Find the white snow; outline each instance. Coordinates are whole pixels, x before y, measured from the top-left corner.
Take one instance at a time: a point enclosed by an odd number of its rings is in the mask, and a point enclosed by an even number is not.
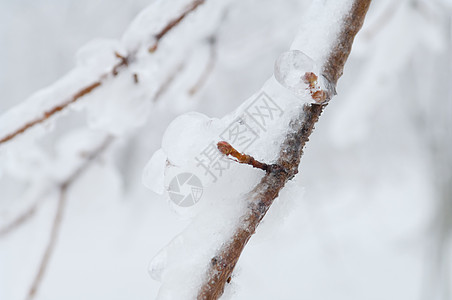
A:
[[[323,67],[322,64],[325,60],[327,56],[334,46],[335,40],[340,30],[343,18],[350,9],[353,2],[352,0],[329,1],[323,0],[314,0],[311,4],[310,8],[303,14],[299,32],[296,36],[291,46],[292,50],[300,50],[313,60],[319,64],[319,67]]]

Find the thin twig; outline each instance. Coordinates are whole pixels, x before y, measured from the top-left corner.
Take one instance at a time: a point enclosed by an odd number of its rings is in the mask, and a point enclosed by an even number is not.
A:
[[[57,240],[60,231],[65,205],[66,207],[66,196],[67,186],[61,186],[60,191],[59,197],[58,204],[52,227],[49,241],[47,245],[43,256],[40,263],[37,274],[34,278],[32,285],[27,295],[27,300],[31,300],[35,297],[41,282],[42,282],[44,276],[50,259],[53,253]]]
[[[134,73],[133,76],[133,80],[135,84],[138,84],[139,82],[139,78],[137,73]]]
[[[9,223],[1,228],[0,229],[0,238],[1,238],[9,234],[20,227],[20,226],[24,224],[34,216],[38,207],[38,201],[34,203]]]
[[[37,272],[35,276],[26,298],[27,300],[31,300],[35,297],[46,272],[51,257],[54,251],[61,228],[61,224],[63,219],[66,202],[67,192],[71,185],[88,169],[92,162],[98,158],[109,146],[113,140],[112,136],[107,136],[101,144],[87,155],[85,160],[70,174],[70,176],[59,185],[59,199],[53,223],[49,240],[46,247]]]
[[[219,32],[222,25],[226,19],[229,11],[227,7],[223,12],[219,23],[215,31],[212,35],[207,38],[207,42],[209,47],[209,57],[204,69],[200,76],[193,86],[188,90],[188,95],[193,96],[200,91],[203,86],[205,85],[215,66],[217,59],[218,54],[217,51],[217,42]]]
[[[214,68],[217,57],[216,42],[216,36],[212,36],[208,39],[209,47],[209,56],[208,61],[201,75],[193,86],[188,90],[188,94],[191,96],[195,95],[205,84],[207,81]]]
[[[269,172],[277,168],[279,168],[275,165],[271,165],[264,163],[261,162],[257,160],[253,157],[249,155],[241,153],[238,151],[226,141],[221,141],[217,143],[217,147],[219,151],[223,154],[227,156],[231,156],[235,158],[237,162],[244,164],[247,164],[255,168],[256,168]],[[279,169],[283,169],[280,166]]]
[[[307,104],[300,115],[291,122],[289,132],[281,146],[281,150],[276,164],[282,166],[285,172],[274,171],[266,173],[259,184],[249,193],[250,203],[248,209],[242,218],[242,224],[236,228],[230,240],[225,242],[218,252],[211,260],[210,265],[203,283],[199,290],[197,299],[210,300],[218,299],[223,293],[225,285],[230,277],[245,246],[253,234],[273,202],[287,181],[294,177],[298,172],[298,168],[304,147],[310,136],[326,104]],[[349,55],[355,36],[361,27],[370,4],[371,0],[355,0],[349,13],[345,17],[343,24],[335,45],[327,58],[323,67],[322,74],[335,86],[342,73],[345,63]]]
[[[110,72],[107,73],[100,76],[100,79],[84,87],[69,99],[54,107],[42,113],[42,116],[34,120],[27,122],[18,129],[0,139],[0,145],[10,140],[23,133],[32,127],[45,121],[57,113],[65,109],[71,104],[78,101],[81,98],[101,86],[103,81],[110,76],[117,76],[121,70],[125,69],[133,60],[133,54],[124,55],[117,53],[114,54],[120,61],[112,67]],[[163,37],[180,23],[187,15],[193,11],[200,5],[204,3],[204,0],[194,0],[181,14],[174,19],[170,20],[168,24],[154,36],[155,40],[154,44],[149,48],[149,52],[154,52],[157,48],[158,44]]]
[[[112,136],[106,136],[103,141],[99,146],[88,153],[83,157],[85,158],[83,162],[83,163],[78,166],[71,174],[68,178],[61,183],[62,186],[68,186],[72,184],[81,174],[83,174],[93,161],[95,160],[110,146],[114,139]]]
[[[155,52],[158,47],[159,42],[167,33],[181,22],[187,15],[195,10],[199,6],[205,2],[205,0],[195,0],[187,6],[180,16],[172,20],[158,33],[154,36],[155,40],[154,44],[148,48],[149,53],[150,52]]]
[[[182,72],[185,67],[185,63],[180,63],[174,70],[166,79],[160,86],[156,93],[155,94],[152,100],[154,103],[158,101],[167,91],[176,78],[179,73]]]

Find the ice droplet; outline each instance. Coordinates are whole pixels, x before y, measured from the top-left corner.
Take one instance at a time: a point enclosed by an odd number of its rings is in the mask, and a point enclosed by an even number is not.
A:
[[[302,77],[308,72],[313,72],[319,74],[316,72],[316,66],[314,61],[308,56],[299,50],[291,50],[281,54],[275,62],[274,73],[276,79],[280,84],[299,96],[305,96],[307,93],[307,84],[303,81]]]

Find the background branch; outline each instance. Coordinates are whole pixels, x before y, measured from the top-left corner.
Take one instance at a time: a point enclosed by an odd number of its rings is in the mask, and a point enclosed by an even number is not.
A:
[[[135,50],[124,56],[117,53],[114,54],[119,60],[119,62],[113,66],[110,71],[100,76],[98,80],[82,88],[68,100],[61,102],[61,104],[55,106],[41,113],[41,117],[31,121],[27,121],[17,129],[1,138],[0,139],[0,145],[11,140],[20,134],[25,132],[36,125],[44,122],[57,113],[63,111],[71,104],[76,102],[84,96],[101,86],[103,81],[111,76],[115,77],[131,63],[134,62],[134,53],[138,51]],[[179,15],[172,19],[158,32],[154,36],[155,41],[149,49],[149,52],[155,52],[161,39],[163,38],[183,20],[186,16],[192,12],[199,6],[204,3],[204,0],[195,0],[182,11]],[[134,76],[135,82],[137,77]]]
[[[208,38],[209,52],[209,56],[208,61],[202,73],[194,85],[188,90],[188,94],[191,96],[195,95],[205,84],[209,76],[212,72],[214,68],[216,59],[217,59],[217,49],[216,51],[217,43],[217,39],[216,35],[212,35],[212,36]]]
[[[22,225],[24,224],[34,216],[39,205],[39,201],[36,201],[31,205],[24,211],[22,212],[11,221],[7,224],[0,228],[0,238],[1,238],[7,235],[17,229]]]
[[[50,237],[39,265],[38,270],[34,278],[31,286],[28,292],[26,299],[29,300],[33,299],[37,293],[40,285],[44,277],[50,260],[55,248],[60,231],[66,205],[67,192],[71,185],[88,169],[92,162],[96,160],[109,146],[113,140],[113,137],[107,136],[102,143],[88,154],[83,162],[72,172],[68,178],[59,185],[59,197],[54,219],[51,230]]]
[[[66,205],[66,198],[67,186],[60,186],[59,197],[56,212],[52,226],[49,241],[46,247],[37,272],[26,298],[28,300],[30,300],[34,298],[42,281],[48,266],[49,262],[54,250],[60,230],[63,217],[64,210]]]

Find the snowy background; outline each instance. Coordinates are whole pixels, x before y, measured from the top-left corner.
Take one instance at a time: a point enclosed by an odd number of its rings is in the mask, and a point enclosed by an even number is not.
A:
[[[363,29],[358,35],[335,97],[324,112],[307,146],[298,175],[285,189],[244,251],[224,298],[251,299],[452,299],[452,88],[452,5],[450,1],[415,0],[381,0],[372,4]],[[70,187],[60,235],[36,299],[155,299],[161,285],[148,275],[148,265],[154,256],[190,223],[191,216],[174,209],[165,197],[154,193],[142,184],[142,173],[152,154],[160,148],[165,130],[174,118],[184,112],[195,110],[212,117],[223,117],[258,90],[271,75],[276,58],[289,48],[311,1],[295,0],[271,1],[231,1],[199,8],[199,14],[187,21],[191,27],[169,36],[157,55],[163,71],[155,78],[151,71],[148,80],[162,84],[174,73],[176,77],[158,97],[145,98],[145,119],[134,110],[128,110],[134,117],[118,120],[119,112],[98,104],[110,97],[116,107],[122,107],[114,95],[99,93],[90,98],[94,104],[83,103],[55,121],[0,147],[0,228],[33,203],[39,202],[37,211],[27,222],[9,234],[0,237],[0,299],[25,299],[49,238],[59,194],[51,183],[65,174],[64,164],[76,164],[80,152],[108,132],[117,136],[112,146]],[[93,38],[119,39],[135,17],[151,1],[44,1],[0,1],[0,110],[2,114],[40,89],[50,85],[75,67],[77,51]],[[213,69],[194,96],[188,92],[212,60]],[[157,88],[150,85],[132,96],[132,103],[142,103],[141,95],[155,94]],[[126,45],[132,45],[138,33],[126,35]],[[102,42],[98,49],[109,48],[109,42]],[[84,53],[78,55],[78,64],[83,61]],[[211,35],[217,43],[209,43]]]

